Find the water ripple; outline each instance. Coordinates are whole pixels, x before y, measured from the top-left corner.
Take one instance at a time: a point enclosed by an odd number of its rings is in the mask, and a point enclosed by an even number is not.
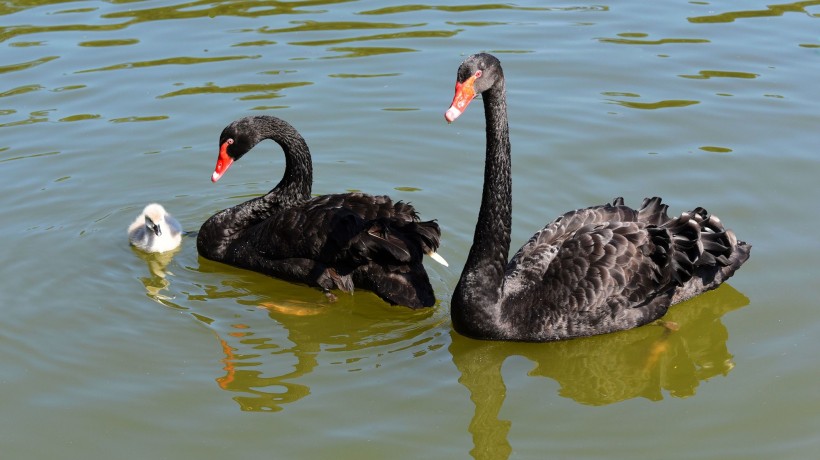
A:
[[[37,158],[47,156],[58,155],[61,153],[58,151],[49,151],[51,152],[36,153],[0,159],[0,163],[19,160],[24,159]],[[9,149],[7,148],[0,149],[0,153],[1,153]]]
[[[84,24],[75,24],[44,26],[35,26],[29,25],[0,28],[0,43],[4,42],[18,36],[48,33],[63,32],[90,32],[113,31],[124,29],[130,24],[122,23],[120,24],[96,24],[92,25]]]
[[[170,261],[164,261],[159,274],[151,264],[152,277],[143,279],[150,295],[161,303],[182,311],[188,311],[193,317],[207,325],[216,335],[222,350],[222,375],[215,378],[219,388],[234,394],[232,398],[243,411],[262,412],[275,412],[312,394],[310,374],[316,372],[321,374],[324,367],[339,368],[334,372],[353,373],[378,369],[393,363],[402,366],[406,359],[419,358],[445,347],[445,337],[438,329],[446,319],[442,312],[432,309],[414,311],[397,307],[384,307],[372,293],[357,292],[355,296],[340,296],[336,303],[329,305],[318,290],[270,279],[251,273],[238,272],[239,277],[221,282],[225,289],[218,285],[200,284],[187,286],[184,293],[170,284],[164,272]],[[218,310],[208,313],[207,309],[216,299],[229,299],[246,308],[232,313]],[[198,268],[188,268],[205,276],[219,265],[207,262]],[[187,297],[188,308],[176,305],[172,297]],[[400,359],[389,359],[390,355],[405,356]],[[142,257],[151,262],[156,255]]]
[[[48,56],[33,60],[15,64],[0,66],[0,74],[11,72],[24,70],[39,66],[40,65],[55,60],[59,58],[59,56]]]
[[[640,39],[648,36],[648,34],[640,33],[622,33],[617,35],[622,38],[598,38],[599,41],[603,43],[608,43],[632,45],[655,45],[678,44],[693,44],[710,43],[710,40],[697,38],[666,38],[654,40]]]
[[[383,23],[356,21],[320,21],[310,20],[308,21],[293,21],[292,24],[299,24],[291,27],[279,28],[272,28],[265,26],[258,29],[257,32],[262,33],[281,33],[329,31],[371,30],[378,29],[398,29],[424,26],[424,23],[407,24],[391,23]]]
[[[366,15],[380,15],[413,12],[428,10],[451,12],[498,10],[532,11],[575,10],[605,11],[609,7],[600,6],[559,8],[543,7],[524,7],[511,4],[479,4],[452,6],[439,6],[419,4],[411,4],[392,7],[388,7],[360,12],[359,14]]]
[[[122,46],[126,46],[140,43],[138,39],[110,39],[108,40],[98,40],[86,41],[78,43],[79,46],[92,47],[99,47]]]
[[[367,57],[386,54],[392,54],[414,52],[419,51],[411,48],[393,47],[334,47],[329,49],[331,51],[336,52],[341,54],[337,56],[327,56],[322,59],[352,58]]]
[[[334,39],[293,42],[289,44],[296,45],[319,46],[354,42],[391,39],[418,38],[443,38],[452,37],[458,33],[455,31],[419,31],[415,32],[408,32],[393,34],[381,34],[368,36]]]
[[[188,65],[206,63],[220,62],[237,60],[256,59],[262,57],[258,55],[252,55],[250,56],[227,56],[203,58],[201,57],[177,57],[145,61],[116,64],[102,67],[78,71],[74,73],[84,73],[104,71],[128,69],[147,67],[154,67],[168,65]]]
[[[754,79],[760,76],[754,73],[730,71],[702,70],[696,75],[678,75],[683,78],[694,79],[728,78]]]
[[[316,13],[316,10],[301,9],[305,6],[330,5],[338,3],[344,3],[351,0],[332,0],[299,2],[260,1],[220,2],[215,3],[209,0],[202,0],[183,4],[141,9],[131,9],[102,15],[106,18],[130,18],[135,22],[146,22],[161,19],[177,19],[210,18],[221,16],[258,17],[277,15],[286,15]]]
[[[698,104],[701,102],[700,101],[690,100],[663,100],[655,102],[636,102],[610,99],[609,102],[629,108],[647,110],[652,110],[670,108],[676,108],[685,107]]]
[[[177,96],[207,94],[226,93],[258,93],[240,98],[241,100],[282,97],[279,93],[284,89],[310,85],[314,83],[310,82],[286,82],[284,83],[260,84],[246,84],[226,86],[220,86],[213,84],[209,84],[202,86],[192,87],[170,92],[157,96],[158,100]]]
[[[807,7],[820,5],[820,1],[814,0],[782,4],[772,5],[768,5],[765,10],[758,10],[736,11],[722,13],[711,15],[691,17],[687,18],[688,21],[694,23],[727,23],[742,19],[770,17],[774,17],[781,16],[787,13],[799,13],[808,15],[810,17],[816,17],[818,16],[807,11]]]
[[[136,116],[117,118],[108,120],[112,123],[120,123],[143,122],[160,121],[165,120],[171,117],[167,116],[162,115],[158,116]]]
[[[0,93],[0,98],[4,97],[15,96],[27,93],[44,89],[41,85],[32,84],[30,85],[26,85],[11,89],[7,91]]]

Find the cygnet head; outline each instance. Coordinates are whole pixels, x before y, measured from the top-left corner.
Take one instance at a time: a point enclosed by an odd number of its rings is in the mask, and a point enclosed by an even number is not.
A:
[[[145,207],[143,211],[129,227],[128,232],[130,243],[139,249],[148,252],[166,252],[176,248],[181,244],[182,228],[178,221],[171,216],[160,204],[152,203]]]

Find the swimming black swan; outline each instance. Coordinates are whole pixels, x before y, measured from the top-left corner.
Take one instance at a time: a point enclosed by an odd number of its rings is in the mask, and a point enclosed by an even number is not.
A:
[[[197,241],[198,252],[206,258],[280,278],[321,287],[331,301],[337,298],[329,291],[336,288],[349,293],[356,287],[370,290],[389,303],[416,308],[432,306],[435,302],[433,290],[422,262],[423,255],[428,254],[441,263],[446,263],[435,251],[439,247],[440,231],[436,221],[420,222],[415,209],[407,203],[393,201],[387,196],[375,196],[359,193],[337,194],[311,197],[312,165],[309,149],[303,137],[288,122],[272,116],[253,116],[234,121],[222,131],[219,142],[220,150],[212,181],[216,182],[234,161],[238,160],[262,140],[271,139],[282,147],[286,160],[283,178],[271,191],[264,195],[219,212],[207,220],[200,229]]]
[[[471,55],[459,66],[454,99],[444,116],[448,122],[454,121],[477,94],[482,94],[486,121],[486,159],[482,200],[472,246],[451,301],[451,316],[456,332],[476,339],[531,341],[551,341],[606,333],[633,328],[661,318],[670,306],[714,288],[730,277],[749,257],[751,246],[741,241],[701,207],[670,220],[660,198],[648,198],[637,211],[625,206],[621,197],[608,204],[568,212],[539,231],[507,262],[511,227],[511,159],[504,76],[499,60],[491,54]]]
[[[129,241],[132,245],[145,252],[155,253],[171,251],[179,246],[181,242],[182,232],[181,225],[159,204],[153,203],[146,206],[142,212],[128,228]]]

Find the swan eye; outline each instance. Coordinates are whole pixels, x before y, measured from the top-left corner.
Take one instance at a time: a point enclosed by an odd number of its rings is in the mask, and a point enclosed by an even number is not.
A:
[[[478,78],[482,76],[482,72],[481,70],[477,70],[474,75],[476,79],[477,78]]]
[[[234,139],[230,138],[228,139],[227,139],[225,143],[229,144],[227,145],[232,145],[234,143]]]

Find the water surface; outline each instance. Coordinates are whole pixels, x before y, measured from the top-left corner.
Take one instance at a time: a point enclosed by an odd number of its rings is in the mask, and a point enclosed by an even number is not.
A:
[[[12,2],[0,5],[0,190],[2,194],[0,368],[4,415],[0,423],[3,458],[206,458],[274,456],[278,458],[813,458],[820,446],[816,356],[820,327],[818,275],[817,137],[820,103],[815,77],[820,73],[820,1],[768,5],[757,2],[482,3],[457,1],[443,5],[370,1],[232,2],[109,1]],[[514,165],[513,247],[561,212],[622,197],[635,206],[644,196],[661,195],[675,213],[704,205],[754,246],[752,258],[726,286],[672,309],[665,319],[681,325],[677,332],[656,325],[611,335],[551,344],[480,343],[452,333],[448,303],[471,242],[483,176],[484,122],[479,103],[449,127],[443,120],[461,59],[479,50],[500,56],[507,78]],[[219,131],[232,120],[251,114],[272,114],[288,120],[306,137],[314,156],[315,194],[359,190],[409,201],[444,230],[441,252],[451,267],[427,264],[439,301],[436,307],[419,313],[388,305],[362,291],[328,305],[319,291],[200,259],[191,237],[173,254],[149,257],[129,248],[124,230],[146,203],[159,200],[192,232],[215,211],[269,190],[279,179],[284,163],[274,144],[262,144],[216,184],[210,184]]]

